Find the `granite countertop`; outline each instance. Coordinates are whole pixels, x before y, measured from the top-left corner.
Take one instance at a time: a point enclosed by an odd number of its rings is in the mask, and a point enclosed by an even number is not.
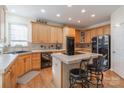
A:
[[[101,54],[91,53],[87,52],[77,51],[83,54],[80,54],[69,56],[65,54],[61,53],[54,53],[53,52],[52,57],[54,57],[60,60],[60,61],[65,63],[66,64],[71,64],[79,62],[83,59],[86,59],[92,57],[93,58],[97,58],[99,56],[103,56]]]
[[[16,59],[18,55],[16,54],[17,55],[9,54],[2,54],[4,55],[0,55],[0,73],[4,73],[4,72],[9,65]]]
[[[58,49],[60,50],[56,49],[47,49],[43,50],[33,50],[28,52],[16,54],[4,54],[0,55],[0,73],[4,73],[6,69],[7,69],[10,64],[12,64],[13,61],[20,55],[29,54],[37,52],[42,52],[40,53],[45,52],[50,52],[59,51],[63,51],[66,49]]]

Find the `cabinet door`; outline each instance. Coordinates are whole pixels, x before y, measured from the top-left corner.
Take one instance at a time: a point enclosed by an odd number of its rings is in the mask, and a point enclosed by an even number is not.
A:
[[[20,76],[24,74],[25,72],[25,63],[24,59],[19,58],[18,63],[19,67],[18,68],[19,73],[17,74]]]
[[[17,80],[16,73],[16,64],[14,63],[11,68],[11,87],[14,88],[16,87],[16,78]]]
[[[104,26],[103,30],[104,34],[110,35],[110,25],[106,25],[108,26]]]
[[[51,27],[51,43],[57,43],[58,40],[57,39],[58,35],[57,37],[58,32],[56,27]]]
[[[76,30],[75,35],[75,43],[80,43],[80,31]]]
[[[41,67],[41,54],[39,53],[33,53],[32,56],[32,69],[40,69]]]
[[[57,31],[57,37],[58,43],[63,43],[63,32],[62,28],[57,28],[58,30],[57,29],[58,33]]]
[[[104,35],[103,28],[104,27],[99,27],[101,28],[97,28],[96,31],[97,36],[99,36]]]
[[[48,43],[47,40],[47,32],[48,34],[47,30],[47,26],[42,24],[39,24],[39,28],[38,39],[41,43]]]
[[[38,34],[39,28],[39,24],[35,23],[32,23],[32,42],[34,43],[38,43],[39,42],[38,38],[39,32]]]
[[[11,88],[11,70],[10,69],[5,73],[3,79],[4,77],[3,82],[3,87],[6,88]]]
[[[25,58],[25,73],[31,70],[31,59],[30,54],[29,56]]]
[[[85,34],[85,43],[90,43],[91,41],[91,35],[90,31],[86,31]]]
[[[91,31],[91,39],[96,36],[97,36],[96,33],[96,29],[89,30]]]

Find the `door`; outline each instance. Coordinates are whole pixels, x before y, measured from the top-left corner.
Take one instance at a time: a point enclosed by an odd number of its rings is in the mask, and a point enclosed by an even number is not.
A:
[[[112,30],[111,37],[111,41],[112,45],[111,43],[112,49],[111,47],[112,51],[111,49],[112,53],[111,52],[112,56],[111,58],[112,62],[110,63],[112,63],[112,67],[113,71],[114,71],[123,78],[124,78],[124,60],[123,62],[124,58],[124,36],[123,38],[124,34],[124,25],[119,26],[121,27],[113,27]]]

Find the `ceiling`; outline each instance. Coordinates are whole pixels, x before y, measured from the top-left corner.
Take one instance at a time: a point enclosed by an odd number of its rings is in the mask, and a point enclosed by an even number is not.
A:
[[[110,16],[116,9],[120,7],[119,5],[73,5],[70,7],[69,7],[66,5],[9,5],[7,6],[8,10],[8,11],[20,16],[28,17],[36,19],[38,18],[47,20],[48,21],[64,24],[66,24],[78,27],[86,27],[96,24],[108,21],[110,20]],[[81,10],[84,9],[87,11],[85,13],[81,13]],[[41,9],[44,9],[45,11],[43,14],[41,11]],[[94,14],[95,14],[95,17],[92,18],[91,15]],[[58,14],[60,14],[60,17],[55,16]],[[71,19],[73,20],[68,20],[69,17],[73,18]],[[80,23],[76,22],[79,20],[80,20]]]

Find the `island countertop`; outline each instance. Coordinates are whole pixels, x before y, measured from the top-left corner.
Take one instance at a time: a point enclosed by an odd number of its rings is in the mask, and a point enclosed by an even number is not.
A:
[[[60,60],[60,61],[65,63],[66,64],[71,64],[76,63],[81,61],[79,60],[86,59],[92,57],[93,58],[97,58],[99,56],[103,56],[101,54],[91,53],[87,52],[77,51],[81,54],[73,55],[70,56],[62,53],[54,53],[53,52],[52,57],[54,57]]]

